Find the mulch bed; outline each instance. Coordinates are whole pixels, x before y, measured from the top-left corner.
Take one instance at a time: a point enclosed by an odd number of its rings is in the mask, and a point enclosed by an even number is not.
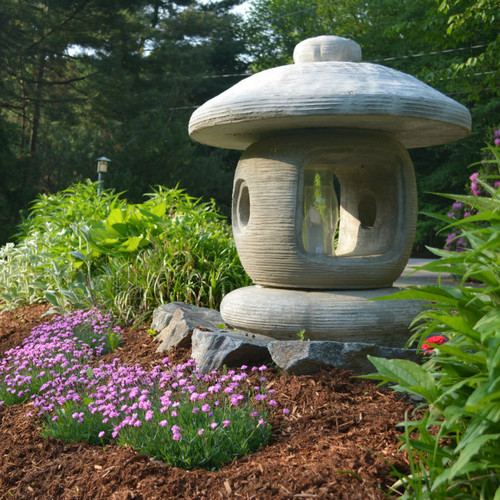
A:
[[[0,406],[0,499],[80,499],[254,499],[329,498],[351,500],[383,499],[396,479],[390,475],[389,462],[400,470],[408,470],[404,453],[398,453],[398,436],[402,431],[395,425],[404,419],[405,411],[411,409],[410,405],[390,391],[378,387],[370,381],[353,378],[353,373],[336,369],[326,369],[314,375],[294,376],[272,369],[267,375],[276,391],[275,399],[292,411],[288,417],[276,416],[272,422],[274,430],[269,445],[257,452],[226,465],[217,471],[198,470],[188,471],[171,467],[139,454],[132,449],[111,444],[103,448],[81,443],[66,443],[59,440],[42,438],[34,420],[26,417],[30,405]],[[21,343],[34,326],[48,319],[40,317],[49,308],[45,305],[35,305],[0,315],[0,354]],[[155,353],[156,344],[145,328],[125,332],[123,346],[105,357],[107,362],[116,357],[129,364],[139,363],[150,368],[165,356]],[[168,355],[172,361],[181,362],[189,357],[190,351],[179,349]]]

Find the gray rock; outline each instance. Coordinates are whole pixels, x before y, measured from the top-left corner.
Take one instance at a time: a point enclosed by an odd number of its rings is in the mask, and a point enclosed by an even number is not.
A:
[[[259,364],[271,360],[267,346],[273,339],[262,335],[243,332],[232,332],[224,330],[209,331],[197,329],[193,330],[192,341],[192,356],[195,361],[201,373],[207,373],[224,365],[230,366],[253,365]]]
[[[155,338],[160,344],[155,352],[162,352],[167,351],[174,347],[190,347],[191,336],[195,327],[200,327],[210,329],[216,328],[222,321],[216,321],[221,317],[212,314],[208,314],[201,308],[196,308],[190,305],[190,308],[177,308],[168,323],[167,327],[163,328]],[[216,318],[215,322],[206,318]]]
[[[375,344],[359,343],[346,343],[331,341],[273,341],[267,346],[274,362],[289,373],[300,375],[313,373],[319,371],[323,366],[337,367],[342,369],[351,370],[359,374],[363,374],[375,372],[375,368],[367,358],[367,355],[388,358],[394,358],[414,360],[418,359],[415,350],[380,346]]]
[[[192,314],[199,318],[202,321],[210,323],[216,326],[224,322],[218,311],[213,309],[198,307],[182,302],[172,302],[160,306],[153,311],[153,317],[151,325],[151,329],[160,332],[168,326],[175,312],[179,309]]]

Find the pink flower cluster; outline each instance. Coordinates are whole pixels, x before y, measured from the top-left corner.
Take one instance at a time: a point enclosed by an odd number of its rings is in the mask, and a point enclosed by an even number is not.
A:
[[[447,217],[455,219],[465,219],[478,213],[476,209],[461,202],[455,201],[452,206],[452,210],[448,212]],[[447,250],[453,250],[459,252],[466,250],[469,246],[468,241],[454,232],[453,232],[448,235],[444,248]],[[480,183],[481,176],[479,172],[474,172],[469,178],[471,182],[470,189],[473,195],[477,197],[482,196],[490,196],[490,193],[483,189]],[[494,141],[496,147],[500,146],[500,129],[494,132]],[[500,181],[496,181],[492,184],[494,189],[500,189]],[[483,160],[483,164],[484,168],[487,168],[488,164],[487,160]]]
[[[0,405],[7,395],[10,402],[18,402],[37,392],[47,381],[57,378],[61,372],[71,371],[75,367],[80,367],[81,363],[100,356],[109,350],[110,335],[121,336],[121,328],[112,326],[113,318],[109,315],[103,315],[100,311],[93,309],[88,311],[76,311],[65,317],[57,316],[51,321],[42,324],[34,328],[29,336],[23,341],[21,345],[5,352],[3,357],[0,361]]]
[[[117,335],[119,330],[111,327],[110,318],[96,311],[85,313],[80,311],[66,318],[58,318],[34,331],[22,346],[6,353],[6,357],[0,365],[0,397],[4,388],[26,398],[29,394],[37,417],[45,419],[44,432],[48,435],[72,441],[84,439],[96,444],[115,439],[120,444],[128,444],[140,452],[159,457],[177,464],[207,463],[213,466],[254,450],[266,442],[270,434],[268,422],[269,413],[279,404],[273,399],[274,390],[266,387],[265,366],[232,370],[219,374],[215,371],[208,374],[200,374],[193,359],[176,367],[166,358],[159,364],[148,371],[138,364],[130,366],[121,363],[119,359],[93,366],[95,356],[105,352],[110,333]],[[285,407],[282,414],[286,415],[290,412]]]
[[[275,407],[278,403],[269,397],[274,391],[255,384],[255,380],[250,381],[250,374],[243,370],[238,373],[233,369],[220,376],[216,371],[206,375],[199,374],[194,359],[175,367],[165,358],[162,367],[158,365],[148,372],[139,365],[130,366],[124,365],[116,358],[111,364],[102,364],[92,369],[89,365],[74,364],[57,377],[45,383],[33,398],[33,406],[38,409],[38,415],[51,419],[53,414],[63,418],[67,404],[77,407],[72,415],[79,423],[99,415],[100,423],[97,430],[101,438],[105,432],[116,439],[123,430],[148,425],[163,427],[170,431],[173,440],[180,441],[183,435],[183,425],[193,422],[193,415],[205,415],[202,425],[196,432],[201,437],[207,427],[215,431],[221,423],[223,428],[231,426],[231,419],[227,418],[230,413],[238,412],[242,403],[253,408],[260,407],[259,411],[255,411],[250,415],[256,419],[256,427],[266,425],[267,412],[266,407]],[[262,372],[267,368],[263,366],[252,370]],[[289,413],[285,408],[284,415]]]

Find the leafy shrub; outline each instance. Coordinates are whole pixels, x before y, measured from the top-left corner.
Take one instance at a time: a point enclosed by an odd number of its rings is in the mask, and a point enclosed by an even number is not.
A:
[[[171,301],[183,301],[200,306],[216,308],[225,294],[232,289],[250,284],[250,280],[242,268],[228,226],[219,214],[213,202],[201,203],[178,189],[158,188],[148,195],[144,204],[130,205],[108,190],[97,196],[97,184],[88,183],[73,187],[55,195],[43,195],[34,204],[29,218],[21,224],[18,245],[8,244],[0,249],[0,293],[7,307],[16,307],[21,304],[47,300],[60,312],[78,308],[87,309],[94,307],[111,310],[123,323],[145,320],[158,304]]]
[[[414,421],[405,421],[403,443],[410,457],[411,475],[401,477],[401,483],[405,488],[405,498],[426,498],[430,499],[467,498],[500,499],[500,188],[494,188],[490,182],[500,179],[498,172],[495,178],[476,179],[486,196],[445,196],[471,206],[477,213],[466,218],[453,220],[449,226],[455,233],[469,242],[469,247],[460,252],[431,249],[440,259],[420,268],[438,272],[451,272],[460,280],[457,286],[436,285],[417,288],[413,287],[400,293],[398,298],[427,300],[433,305],[418,315],[414,322],[415,333],[410,341],[417,340],[428,354],[431,347],[433,351],[422,365],[403,360],[391,360],[369,357],[379,372],[368,377],[394,384],[394,390],[424,397],[425,416]],[[500,169],[500,147],[490,147],[497,169]]]
[[[75,278],[69,253],[73,250],[80,250],[85,243],[78,231],[90,221],[105,218],[111,208],[125,204],[112,192],[103,192],[101,196],[97,197],[97,184],[89,182],[77,184],[59,193],[39,196],[32,205],[29,216],[18,227],[17,244],[9,243],[0,248],[0,296],[5,301],[4,307],[16,308],[24,304],[47,301],[46,293],[53,294],[52,290],[64,290],[64,282],[70,282]]]

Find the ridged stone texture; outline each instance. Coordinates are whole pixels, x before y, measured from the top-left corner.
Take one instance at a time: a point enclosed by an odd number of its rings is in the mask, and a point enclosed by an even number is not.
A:
[[[242,156],[235,173],[233,197],[233,233],[240,258],[245,269],[256,284],[290,288],[329,289],[354,289],[388,287],[399,277],[408,260],[415,232],[417,213],[417,198],[413,168],[407,152],[398,142],[384,134],[358,131],[307,131],[280,135],[253,145]],[[302,242],[303,198],[304,171],[307,165],[328,165],[340,184],[340,217],[338,243],[335,256],[315,255],[305,251]],[[374,224],[370,227],[363,227],[360,209],[364,200],[372,200]]]
[[[340,59],[347,58],[356,59],[353,40],[325,36],[306,40],[297,46],[298,63],[270,69],[250,76],[204,104],[192,114],[189,125],[189,134],[195,140],[204,144],[243,151],[251,144],[274,132],[293,129],[316,128],[359,128],[389,132],[407,148],[423,147],[447,143],[466,137],[471,130],[471,118],[468,109],[410,75],[377,64],[335,60],[337,50]]]
[[[409,336],[409,324],[422,308],[418,301],[404,300],[370,301],[369,299],[390,294],[398,290],[394,288],[374,290],[327,292],[284,290],[255,286],[237,289],[224,297],[221,306],[221,314],[227,325],[249,332],[255,332],[272,337],[278,340],[298,340],[298,333],[305,329],[305,337],[310,340],[327,340],[343,342],[357,342],[370,343],[392,347],[403,347]]]

